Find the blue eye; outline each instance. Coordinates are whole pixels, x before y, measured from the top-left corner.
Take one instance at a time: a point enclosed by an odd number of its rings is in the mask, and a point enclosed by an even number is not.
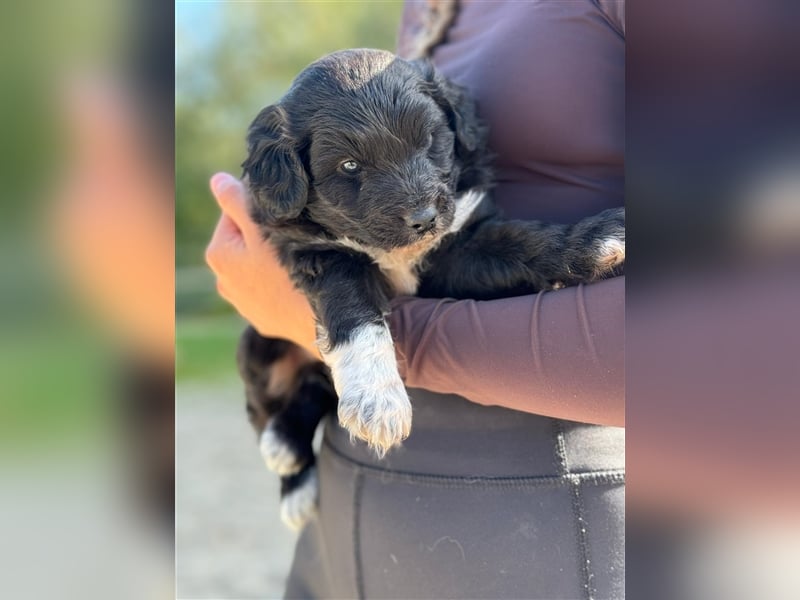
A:
[[[358,163],[352,160],[348,160],[343,162],[340,166],[341,170],[349,174],[352,174],[357,172],[361,169]]]

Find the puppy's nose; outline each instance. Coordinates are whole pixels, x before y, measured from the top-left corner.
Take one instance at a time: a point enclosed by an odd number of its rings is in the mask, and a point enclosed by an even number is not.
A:
[[[413,229],[419,232],[426,232],[433,228],[438,212],[436,208],[432,206],[428,206],[417,210],[410,215],[406,217],[407,224]]]

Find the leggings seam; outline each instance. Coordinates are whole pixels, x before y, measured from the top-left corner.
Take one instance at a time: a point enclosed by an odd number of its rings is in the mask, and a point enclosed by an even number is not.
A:
[[[497,487],[548,487],[578,484],[605,485],[617,485],[625,483],[625,469],[615,469],[566,473],[558,475],[526,476],[462,476],[436,475],[376,467],[362,463],[346,456],[325,440],[324,445],[331,451],[332,458],[351,465],[358,470],[357,485],[363,485],[363,477],[367,475],[380,478],[385,482],[395,481],[440,487],[471,487],[482,485]]]
[[[594,591],[592,583],[593,575],[589,556],[587,523],[582,499],[580,479],[570,477],[570,469],[563,426],[560,421],[554,419],[556,456],[560,473],[565,476],[570,478],[570,489],[572,501],[572,509],[575,527],[578,552],[581,561],[580,568],[583,581],[583,595],[586,600],[594,600]]]
[[[571,488],[573,513],[575,517],[576,530],[579,552],[581,563],[581,571],[583,578],[584,596],[586,600],[594,600],[595,592],[592,580],[594,577],[589,556],[588,539],[588,523],[585,517],[585,512],[582,499],[581,490],[581,482],[578,480],[572,480]]]
[[[554,445],[556,454],[556,458],[559,474],[563,476],[570,474],[569,462],[567,455],[563,427],[560,421],[555,419],[553,420],[555,431],[555,441]]]
[[[365,598],[364,590],[363,571],[361,544],[361,501],[364,475],[361,469],[357,467],[355,477],[353,499],[353,542],[357,599],[362,600]]]

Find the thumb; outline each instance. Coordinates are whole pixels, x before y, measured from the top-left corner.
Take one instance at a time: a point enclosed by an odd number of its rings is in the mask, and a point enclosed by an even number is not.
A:
[[[228,173],[221,172],[214,175],[209,182],[213,194],[222,211],[223,215],[228,217],[246,240],[251,240],[258,236],[258,227],[251,219],[249,213],[249,198],[247,190],[241,181]]]
[[[213,233],[205,252],[205,258],[206,262],[213,272],[219,275],[232,261],[237,260],[246,249],[245,243],[240,230],[233,220],[223,213]]]

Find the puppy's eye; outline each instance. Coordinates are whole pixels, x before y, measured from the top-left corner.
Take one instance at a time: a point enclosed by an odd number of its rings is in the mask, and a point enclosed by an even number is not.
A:
[[[348,160],[341,163],[340,168],[342,171],[348,174],[354,174],[360,170],[360,165],[356,162],[352,160]]]

